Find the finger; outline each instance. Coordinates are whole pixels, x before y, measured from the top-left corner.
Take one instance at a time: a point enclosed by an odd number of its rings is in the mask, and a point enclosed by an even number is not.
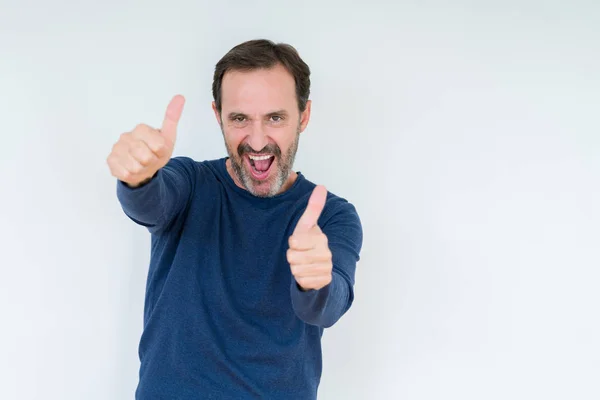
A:
[[[113,175],[118,179],[124,182],[129,183],[136,183],[139,179],[139,173],[143,170],[143,166],[142,166],[128,153],[123,154],[112,157],[109,161],[110,168]]]
[[[293,235],[288,240],[290,248],[296,250],[302,251],[309,250],[316,248],[320,244],[326,242],[326,240],[320,232],[320,228],[318,234],[315,234],[316,229],[314,228],[308,233],[301,232]]]
[[[130,174],[119,157],[116,153],[111,153],[107,159],[108,164],[112,175],[120,180],[125,181],[129,178]]]
[[[137,129],[133,131],[132,135],[134,139],[137,139],[137,141],[143,141],[152,152],[159,158],[161,158],[168,154],[169,154],[169,144],[165,138],[155,130],[148,127],[148,129]]]
[[[298,278],[307,277],[326,276],[331,272],[331,268],[326,264],[321,263],[319,264],[307,264],[295,265],[291,266],[291,270],[294,277]]]
[[[324,208],[327,196],[327,191],[325,187],[321,185],[317,185],[313,191],[309,199],[306,209],[297,224],[294,233],[308,232],[311,228],[315,226]]]
[[[132,154],[128,153],[128,154],[123,156],[122,165],[130,174],[131,175],[137,175],[141,173],[144,169],[144,167],[137,159],[136,160]]]
[[[309,264],[313,261],[311,257],[311,251],[301,251],[290,249],[288,249],[286,255],[287,260],[290,265],[296,265]]]
[[[158,161],[158,157],[148,146],[144,141],[139,140],[134,142],[130,146],[129,152],[133,157],[134,159],[140,163],[143,167],[147,167],[153,165]]]
[[[184,97],[180,95],[176,95],[171,101],[168,106],[166,111],[161,130],[162,133],[173,145],[175,142],[177,132],[177,128],[183,109],[185,101]]]
[[[287,260],[290,265],[297,265],[319,263],[330,263],[332,260],[332,256],[330,250],[326,249],[321,251],[313,250],[301,251],[290,249],[288,249],[286,255]]]

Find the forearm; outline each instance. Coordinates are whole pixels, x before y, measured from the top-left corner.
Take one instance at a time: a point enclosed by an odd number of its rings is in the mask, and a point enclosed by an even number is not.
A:
[[[155,232],[168,226],[187,204],[195,186],[196,176],[194,167],[195,163],[192,159],[185,157],[177,157],[171,159],[163,168],[159,169],[151,180],[137,187],[130,187],[122,181],[117,181],[117,196],[126,215],[135,222],[148,228],[151,232]]]
[[[297,284],[294,278],[292,278],[291,293],[292,305],[297,316],[308,324],[320,326],[326,328],[333,326],[350,307],[353,300],[353,291],[347,281],[338,273],[334,270],[332,273],[332,281],[326,286],[318,290],[313,290],[303,291]]]
[[[166,192],[163,171],[159,170],[152,179],[135,187],[132,187],[122,181],[117,181],[117,196],[120,203],[125,214],[136,222],[147,227],[152,227],[158,225],[164,213],[164,206],[166,202],[165,196]]]

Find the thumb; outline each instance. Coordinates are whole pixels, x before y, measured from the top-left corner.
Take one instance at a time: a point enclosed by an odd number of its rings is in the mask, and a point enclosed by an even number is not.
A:
[[[325,205],[327,196],[327,189],[321,185],[317,185],[313,191],[309,199],[308,204],[303,214],[299,220],[294,231],[294,234],[308,232],[316,225]]]
[[[181,95],[176,95],[171,101],[168,106],[165,115],[162,125],[161,130],[162,135],[166,137],[174,145],[176,137],[177,131],[177,126],[179,122],[183,109],[185,98]]]

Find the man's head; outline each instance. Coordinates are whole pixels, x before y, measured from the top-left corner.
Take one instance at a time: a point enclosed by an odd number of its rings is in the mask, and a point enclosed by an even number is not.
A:
[[[213,109],[222,130],[234,177],[237,183],[255,195],[263,197],[273,196],[287,189],[296,176],[292,169],[300,134],[306,127],[309,120],[311,103],[308,99],[310,91],[310,70],[293,47],[287,44],[276,44],[267,40],[251,40],[238,45],[232,49],[216,64],[212,89],[214,98]]]

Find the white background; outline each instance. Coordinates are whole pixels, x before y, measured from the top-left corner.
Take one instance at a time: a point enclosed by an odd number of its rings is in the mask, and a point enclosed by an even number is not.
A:
[[[354,308],[324,335],[324,370],[319,399],[600,399],[600,186],[600,3],[593,1],[429,1],[425,2],[343,1],[22,1],[0,0],[0,122],[1,146],[0,247],[0,399],[83,400],[132,399],[138,373],[137,344],[141,332],[144,289],[149,251],[149,234],[122,215],[105,159],[119,134],[142,122],[157,126],[172,95],[182,93],[187,99],[175,153],[201,159],[225,156],[222,137],[210,108],[213,65],[233,46],[245,40],[262,37],[293,44],[312,69],[313,117],[300,142],[296,169],[355,204],[363,222],[365,241],[358,272]]]

